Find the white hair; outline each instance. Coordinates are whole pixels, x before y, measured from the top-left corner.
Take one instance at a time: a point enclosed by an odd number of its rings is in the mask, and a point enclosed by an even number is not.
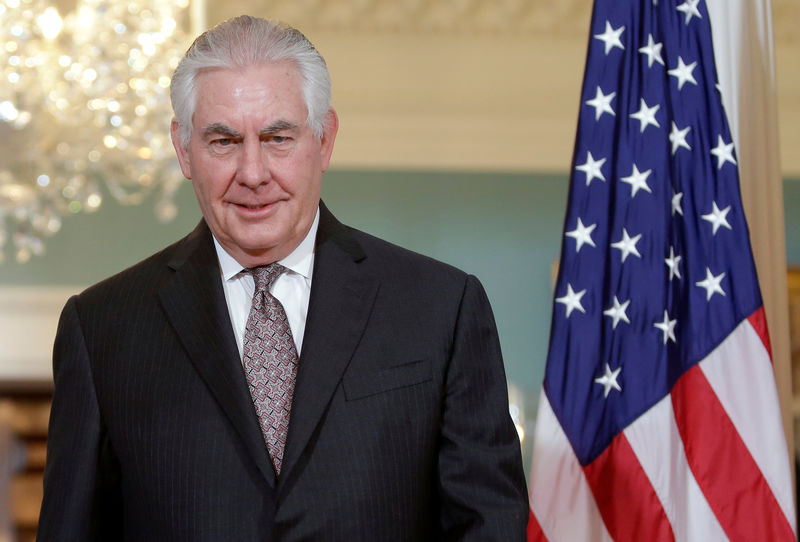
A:
[[[189,48],[177,67],[171,81],[170,96],[175,117],[177,121],[182,145],[188,146],[192,131],[192,119],[196,104],[196,76],[204,70],[218,68],[243,68],[264,63],[288,61],[294,63],[301,78],[303,97],[308,113],[307,122],[316,136],[321,138],[326,117],[331,105],[331,82],[325,61],[308,39],[298,30],[285,24],[244,15],[223,22],[200,35]]]

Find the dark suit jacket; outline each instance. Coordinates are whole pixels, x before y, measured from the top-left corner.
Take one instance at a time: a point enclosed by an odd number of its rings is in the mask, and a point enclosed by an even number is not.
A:
[[[343,226],[322,205],[307,322],[281,476],[276,480],[252,404],[229,319],[211,234],[204,222],[180,242],[69,300],[62,314],[54,349],[55,388],[49,434],[44,498],[38,534],[40,542],[107,540],[185,542],[312,541],[374,542],[444,540],[523,541],[528,508],[518,439],[508,414],[506,383],[493,316],[479,281],[453,268]]]

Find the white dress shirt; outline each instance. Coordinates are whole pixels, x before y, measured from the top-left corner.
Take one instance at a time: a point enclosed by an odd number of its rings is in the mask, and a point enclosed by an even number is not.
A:
[[[278,262],[287,269],[270,287],[270,293],[279,300],[285,310],[299,357],[301,351],[307,314],[310,293],[314,259],[314,247],[320,214],[317,208],[317,213],[309,231],[304,239],[293,252]],[[219,260],[222,282],[231,322],[241,358],[243,352],[243,339],[255,287],[253,278],[220,244],[214,237],[215,246]]]

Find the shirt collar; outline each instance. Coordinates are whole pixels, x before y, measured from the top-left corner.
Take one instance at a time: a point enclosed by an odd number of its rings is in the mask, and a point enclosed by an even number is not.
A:
[[[277,263],[292,271],[301,275],[307,279],[311,279],[313,269],[314,247],[320,216],[320,212],[318,208],[313,222],[308,232],[302,242],[288,255]],[[214,236],[213,238],[223,279],[227,281],[237,276],[245,268],[222,247]]]

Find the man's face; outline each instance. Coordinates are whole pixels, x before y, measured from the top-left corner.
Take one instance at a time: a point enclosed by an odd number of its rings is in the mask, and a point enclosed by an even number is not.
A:
[[[303,240],[313,221],[320,198],[321,176],[328,166],[338,125],[335,111],[329,111],[322,138],[317,138],[308,124],[299,75],[293,63],[264,63],[243,69],[215,69],[202,72],[196,78],[196,101],[191,139],[186,149],[181,145],[177,124],[173,121],[172,136],[183,174],[191,180],[204,218],[220,244],[243,266],[250,267],[267,264],[287,256]]]

